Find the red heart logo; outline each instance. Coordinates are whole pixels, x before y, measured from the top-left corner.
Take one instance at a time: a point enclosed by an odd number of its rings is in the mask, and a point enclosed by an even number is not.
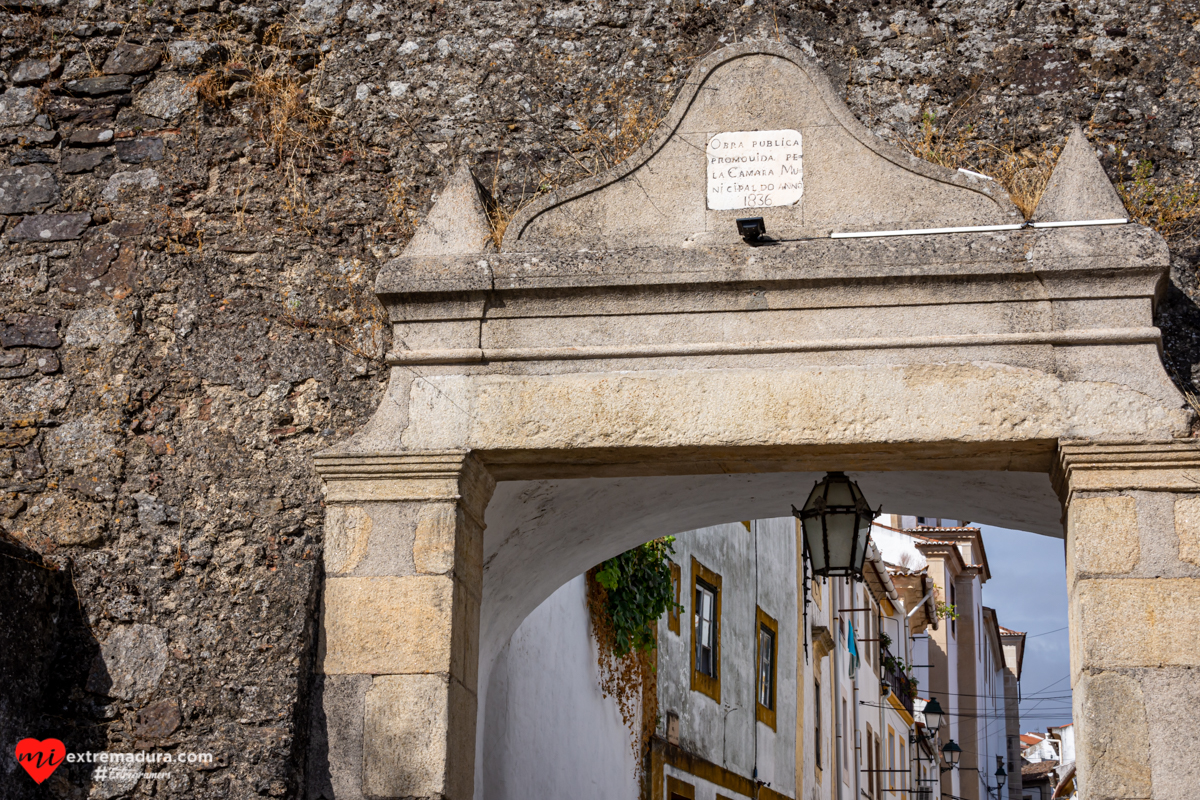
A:
[[[46,780],[65,759],[65,747],[61,741],[56,739],[49,739],[42,741],[27,737],[16,745],[15,752],[18,762],[39,785]]]

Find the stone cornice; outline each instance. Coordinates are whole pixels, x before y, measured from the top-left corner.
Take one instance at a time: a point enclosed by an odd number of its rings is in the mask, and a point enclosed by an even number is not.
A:
[[[1064,346],[1142,344],[1161,345],[1161,333],[1156,327],[1089,329],[1044,332],[949,335],[945,336],[882,337],[800,341],[712,342],[689,344],[654,344],[614,346],[495,348],[469,348],[392,352],[386,357],[389,365],[426,365],[498,362],[687,357],[703,356],[826,352],[877,350],[1041,345]]]
[[[378,453],[349,455],[325,452],[314,456],[315,469],[326,482],[326,502],[431,501],[456,501],[482,526],[484,511],[494,489],[495,480],[475,455],[468,451],[451,450],[404,453]]]
[[[957,544],[950,542],[943,542],[939,541],[929,542],[916,541],[913,545],[928,559],[932,556],[948,559],[951,564],[951,578],[955,579],[972,568],[967,565]]]
[[[1190,438],[1144,443],[1120,442],[1060,442],[1057,459],[1052,468],[1051,476],[1055,489],[1066,507],[1076,493],[1142,490],[1155,491],[1200,492],[1200,440]]]
[[[848,283],[891,278],[981,279],[991,275],[1011,282],[1016,276],[1091,274],[1127,275],[1143,273],[1158,275],[1169,265],[1169,251],[1159,235],[1137,224],[1103,227],[1033,229],[1005,232],[916,235],[896,238],[829,239],[812,238],[766,246],[714,246],[689,249],[646,247],[604,250],[563,249],[558,252],[402,257],[386,262],[376,281],[376,292],[383,298],[393,295],[413,296],[454,294],[536,290],[695,285],[711,283],[792,281]],[[1055,287],[1030,284],[1041,298]]]

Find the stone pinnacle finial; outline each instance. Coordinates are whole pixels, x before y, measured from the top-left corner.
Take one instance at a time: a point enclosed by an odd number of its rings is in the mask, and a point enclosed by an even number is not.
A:
[[[454,173],[442,190],[438,199],[426,217],[420,224],[404,251],[403,256],[450,255],[482,253],[494,250],[492,231],[478,184],[465,162]]]
[[[1039,202],[1033,217],[1033,222],[1060,222],[1127,218],[1127,212],[1080,127],[1076,125],[1059,157],[1048,184]]]

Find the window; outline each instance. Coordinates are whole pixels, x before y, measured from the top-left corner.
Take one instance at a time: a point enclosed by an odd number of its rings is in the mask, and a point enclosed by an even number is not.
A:
[[[671,560],[670,565],[672,592],[674,605],[668,609],[668,629],[676,635],[680,635],[681,631],[681,612],[679,607],[681,595],[681,567],[676,563]]]
[[[757,690],[756,719],[775,730],[776,724],[777,635],[778,627],[777,621],[757,607],[756,616],[758,633],[757,654]]]
[[[950,605],[957,610],[956,597],[956,592],[954,584],[952,582],[949,588],[950,600]],[[956,617],[952,616],[951,618],[951,633],[956,635]]]
[[[706,583],[698,580],[696,590],[696,615],[697,671],[711,677],[716,677],[716,621],[714,615],[717,589]]]
[[[869,723],[866,725],[867,737],[867,778],[868,788],[867,793],[870,798],[876,798],[876,781],[878,774],[878,767],[875,759],[873,746],[874,734]]]
[[[667,794],[668,800],[695,800],[695,791],[694,786],[683,782],[671,776],[667,776]]]
[[[907,762],[906,743],[902,736],[899,740],[899,764],[897,769],[904,770],[907,766]],[[907,785],[907,781],[903,773],[898,773],[898,778],[897,782],[901,791],[901,797],[907,797],[904,791]]]
[[[874,610],[867,612],[864,616],[866,623],[866,628],[865,632],[866,638],[864,641],[866,646],[861,648],[862,656],[869,666],[874,667],[875,662],[873,655],[874,650],[878,643],[878,634],[876,630],[876,620]],[[866,600],[866,608],[873,609],[874,605],[873,598],[868,594]]]
[[[893,729],[889,725],[888,730],[887,769],[889,770],[887,784],[890,792],[894,793],[896,788],[895,773],[891,771],[896,768],[895,749],[895,734]]]
[[[849,717],[847,700],[843,696],[842,701],[842,731],[843,781],[848,783],[850,770],[849,755],[850,748],[849,723]]]
[[[693,587],[693,620],[692,675],[691,688],[706,695],[720,704],[720,629],[721,607],[721,576],[706,568],[693,557],[692,561]]]
[[[882,746],[880,737],[877,733],[874,737],[874,745],[875,761],[877,768],[882,769],[883,760],[882,757]],[[875,800],[879,799],[883,792],[882,772],[876,785],[877,791],[875,796]]]
[[[815,762],[819,775],[822,767],[822,694],[819,679],[814,679],[814,718]]]

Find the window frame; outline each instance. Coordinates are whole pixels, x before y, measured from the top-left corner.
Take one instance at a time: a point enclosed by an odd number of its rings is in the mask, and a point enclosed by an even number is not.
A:
[[[850,719],[848,701],[844,694],[841,698],[841,713],[842,733],[841,737],[842,763],[841,763],[843,783],[850,784],[850,776],[851,770],[849,725]]]
[[[756,720],[769,726],[772,730],[776,730],[776,722],[779,637],[777,620],[765,613],[761,607],[756,606],[756,619],[755,632],[756,636],[755,691]],[[764,628],[770,632],[772,645],[770,669],[770,706],[763,705],[760,700],[761,689],[759,682],[762,670],[762,632]]]
[[[692,556],[691,561],[692,579],[691,583],[692,617],[692,640],[690,649],[691,657],[691,689],[709,697],[720,705],[721,699],[721,641],[722,579],[720,575],[707,568]],[[713,628],[713,664],[716,675],[710,676],[700,671],[697,662],[697,651],[699,643],[696,639],[696,622],[698,610],[695,606],[696,593],[701,582],[714,591]]]
[[[666,790],[668,800],[674,800],[674,798],[681,798],[681,800],[695,800],[695,789],[693,785],[684,782],[672,776],[666,776]]]
[[[821,682],[819,676],[814,676],[814,739],[815,745],[814,752],[818,783],[820,782],[823,767],[822,762],[823,720],[822,721]]]
[[[887,787],[887,791],[891,794],[896,794],[897,790],[896,782],[894,778],[896,766],[896,734],[894,729],[891,725],[887,725],[887,771],[888,776]]]
[[[950,605],[957,613],[956,590],[955,584],[952,581],[949,586],[948,594],[949,594]],[[957,614],[950,617],[950,622],[951,634],[956,637],[956,624]]]
[[[682,583],[681,566],[674,561],[670,561],[670,573],[674,591],[674,605],[668,609],[668,630],[677,635],[681,635],[681,622],[682,610],[680,606]]]
[[[875,732],[873,744],[876,764],[878,769],[882,769],[883,757],[882,745],[880,732]],[[881,771],[879,778],[876,782],[876,793],[873,800],[882,800],[883,788],[883,774]]]
[[[877,777],[883,774],[875,763],[874,752],[874,732],[869,722],[865,725],[866,731],[867,781],[868,785],[867,790],[867,796],[872,799],[876,797],[876,789]]]

